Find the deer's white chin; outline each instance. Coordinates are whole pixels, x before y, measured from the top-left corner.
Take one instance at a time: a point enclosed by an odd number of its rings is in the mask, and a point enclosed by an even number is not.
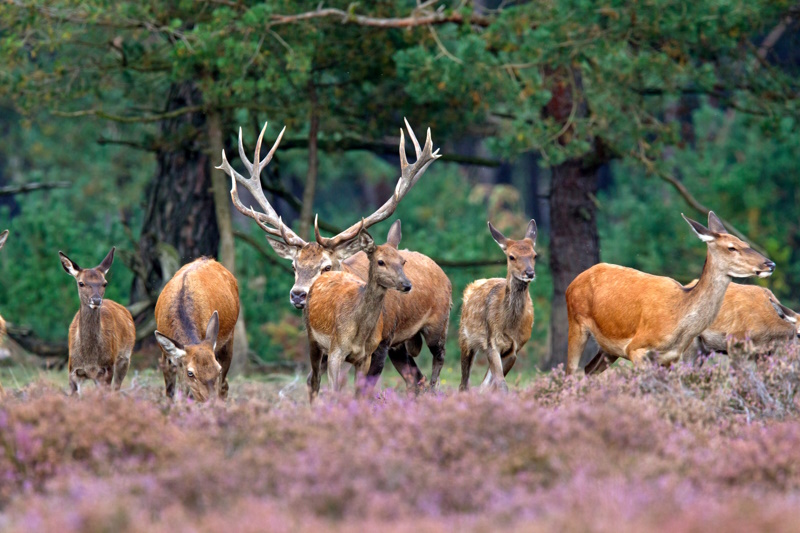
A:
[[[770,276],[771,276],[772,272],[768,271],[762,271],[758,273],[758,277],[762,278],[766,278]]]

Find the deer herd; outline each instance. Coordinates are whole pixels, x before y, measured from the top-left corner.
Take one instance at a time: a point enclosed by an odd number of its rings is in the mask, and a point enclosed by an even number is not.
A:
[[[295,280],[289,294],[290,304],[302,310],[308,337],[311,371],[306,382],[311,403],[318,396],[323,372],[334,390],[342,388],[345,362],[355,367],[357,395],[368,395],[380,376],[387,356],[410,390],[437,389],[443,364],[452,298],[452,285],[443,270],[428,256],[399,248],[402,235],[400,219],[391,224],[384,244],[376,244],[368,229],[392,216],[398,204],[439,155],[432,145],[430,130],[422,147],[406,120],[405,124],[417,158],[412,165],[407,160],[402,128],[399,147],[401,174],[392,196],[373,213],[331,238],[322,237],[315,218],[315,242],[306,242],[284,223],[263,193],[260,174],[273,158],[285,131],[284,127],[264,159],[260,158],[266,123],[258,138],[252,162],[247,158],[239,129],[238,151],[249,178],[232,169],[223,150],[220,166],[232,179],[231,199],[237,210],[257,223],[277,255],[292,262]],[[630,268],[600,263],[579,274],[565,292],[569,325],[566,374],[576,373],[590,335],[601,348],[584,368],[586,375],[602,372],[621,357],[637,364],[650,357],[663,365],[713,351],[729,350],[731,342],[745,340],[764,352],[774,343],[798,337],[798,315],[781,304],[767,288],[732,284],[732,278],[769,277],[776,265],[726,229],[718,217],[709,211],[708,227],[684,217],[696,235],[707,244],[707,256],[700,278],[685,286],[670,278],[647,274]],[[202,257],[184,266],[165,285],[154,308],[166,395],[173,398],[177,389],[199,401],[228,396],[227,376],[233,356],[234,329],[240,313],[238,285],[234,276],[214,259]],[[481,387],[507,390],[505,378],[531,335],[535,312],[527,286],[535,279],[537,225],[531,220],[521,240],[511,240],[488,222],[489,232],[506,256],[506,278],[479,279],[464,290],[458,337],[461,354],[461,391],[467,390],[475,355],[485,354],[489,366]],[[74,394],[86,379],[119,390],[127,372],[136,336],[132,316],[124,306],[103,297],[114,256],[114,247],[96,268],[84,269],[59,251],[61,265],[77,282],[80,306],[69,329],[69,384]],[[433,357],[429,382],[415,362],[425,342]],[[237,186],[245,187],[261,210],[244,206]],[[8,238],[8,229],[0,234],[0,249]],[[6,327],[0,316],[0,334]]]

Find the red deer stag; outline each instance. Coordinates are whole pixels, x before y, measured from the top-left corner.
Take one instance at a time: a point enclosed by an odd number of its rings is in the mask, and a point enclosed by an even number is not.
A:
[[[566,294],[569,328],[566,373],[571,374],[577,371],[581,355],[591,333],[601,350],[587,366],[589,373],[602,371],[620,357],[639,363],[649,354],[654,354],[659,363],[666,365],[677,360],[693,340],[713,323],[721,307],[727,289],[733,277],[768,276],[774,271],[775,264],[753,249],[748,244],[727,232],[722,223],[712,211],[708,213],[708,228],[683,216],[698,237],[707,244],[707,258],[697,285],[690,288],[682,287],[671,278],[647,274],[630,268],[602,263],[592,267],[582,273],[569,285]]]
[[[220,398],[226,398],[228,391],[227,374],[232,361],[235,324],[239,314],[239,295],[237,280],[227,269],[213,259],[202,257],[182,267],[165,286],[156,303],[155,314],[158,330],[154,333],[162,349],[161,367],[163,371],[167,396],[173,398],[178,377],[195,400],[202,402],[215,397],[216,387]]]
[[[305,309],[309,290],[315,280],[324,272],[341,271],[352,273],[366,280],[369,268],[369,259],[360,249],[361,244],[356,237],[361,227],[359,222],[332,238],[321,237],[315,220],[316,242],[307,242],[295,234],[279,217],[266,198],[261,185],[260,174],[272,158],[283,136],[285,127],[264,159],[260,159],[261,145],[266,129],[266,123],[258,138],[252,164],[246,157],[240,128],[239,135],[239,156],[251,176],[248,180],[230,166],[223,150],[221,168],[232,177],[231,195],[234,204],[241,213],[255,220],[267,235],[281,240],[268,239],[269,243],[281,257],[291,260],[295,274],[295,283],[290,292],[290,301],[296,308]],[[377,354],[369,371],[371,377],[380,376],[388,347],[391,361],[410,386],[417,388],[425,380],[413,359],[420,353],[423,337],[433,356],[433,364],[430,386],[436,388],[445,355],[445,346],[451,303],[451,285],[449,279],[437,264],[427,256],[402,249],[399,254],[406,260],[405,272],[416,290],[404,296],[390,290],[384,303],[388,329],[381,345],[381,354]],[[439,155],[437,150],[433,152],[430,130],[428,130],[425,145],[421,148],[413,131],[406,120],[406,127],[415,149],[417,160],[413,165],[408,163],[405,150],[405,137],[401,128],[400,148],[401,176],[396,186],[394,195],[364,221],[365,229],[391,216],[400,201]],[[244,206],[238,195],[237,182],[250,192],[264,212],[259,212]]]
[[[687,358],[693,359],[700,353],[706,355],[712,352],[727,352],[731,343],[747,341],[755,351],[766,352],[777,343],[793,341],[798,335],[797,315],[794,311],[782,305],[769,289],[753,285],[743,285],[731,283],[726,291],[722,305],[714,322],[695,339],[685,354]],[[695,279],[687,288],[693,287],[697,283]]]
[[[537,230],[535,220],[530,220],[524,239],[515,241],[508,239],[489,222],[488,226],[493,238],[507,256],[507,278],[480,279],[467,286],[464,292],[459,332],[462,375],[460,390],[465,392],[469,387],[470,372],[477,351],[486,353],[489,364],[489,369],[482,385],[486,387],[493,385],[503,390],[508,390],[505,377],[515,363],[517,354],[530,338],[534,317],[533,305],[528,290],[529,283],[535,279],[535,246]]]
[[[318,277],[309,291],[306,319],[312,369],[309,378],[309,398],[312,403],[319,390],[322,355],[328,353],[327,371],[329,380],[334,390],[339,390],[339,373],[343,362],[355,365],[358,391],[364,385],[372,356],[387,333],[390,318],[384,311],[384,302],[388,292],[397,291],[408,294],[412,289],[412,283],[406,276],[404,269],[405,260],[397,249],[401,236],[399,219],[390,228],[386,244],[377,247],[363,226],[356,237],[369,260],[369,270],[366,282],[354,275],[346,272],[327,272]]]
[[[76,279],[80,301],[80,308],[70,325],[68,338],[69,350],[68,370],[70,387],[73,394],[80,391],[80,383],[86,379],[109,386],[113,385],[114,390],[119,390],[129,368],[130,358],[135,341],[135,326],[130,312],[123,306],[103,297],[107,284],[106,276],[112,264],[115,250],[113,246],[109,253],[97,267],[90,269],[82,269],[59,250],[60,261],[65,271]]]

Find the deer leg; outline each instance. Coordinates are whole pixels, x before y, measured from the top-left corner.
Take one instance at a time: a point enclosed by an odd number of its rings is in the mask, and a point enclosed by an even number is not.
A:
[[[578,371],[581,356],[589,337],[589,330],[574,320],[570,320],[569,324],[568,341],[568,347],[567,362],[565,371],[568,376]]]
[[[390,360],[395,368],[402,377],[406,385],[407,390],[413,390],[417,393],[421,384],[424,383],[424,376],[411,355],[406,344],[402,344],[394,348],[390,348],[388,352]]]
[[[75,372],[70,372],[69,381],[71,392],[70,394],[73,395],[77,394],[80,395],[80,386],[78,378],[75,374]]]
[[[123,381],[129,368],[131,351],[127,351],[119,354],[114,364],[113,377],[113,390],[120,390]]]
[[[372,388],[370,385],[374,385],[374,381],[370,384],[367,374],[371,365],[370,356],[369,356],[360,360],[354,365],[355,369],[356,397],[364,397]]]
[[[342,384],[340,380],[340,372],[342,363],[345,358],[343,350],[337,347],[331,350],[328,356],[328,364],[327,369],[329,384],[334,391],[338,391],[342,388]]]
[[[509,372],[513,367],[517,359],[515,354],[511,353],[502,358],[503,373],[504,377],[508,375]]]
[[[166,355],[162,351],[161,364],[161,368],[164,376],[165,386],[165,391],[168,398],[174,398],[177,376],[177,367],[170,362]]]
[[[308,376],[307,381],[307,386],[309,398],[309,403],[313,404],[313,402],[318,395],[320,386],[321,367],[325,364],[325,371],[327,371],[327,361],[322,352],[319,346],[316,342],[312,341],[310,344],[310,353],[311,371]]]
[[[114,374],[114,367],[112,366],[104,369],[104,373],[102,377],[103,386],[109,388],[111,387]]]
[[[233,346],[234,340],[233,333],[228,342],[219,349],[215,355],[221,367],[219,379],[219,385],[218,394],[221,399],[226,399],[228,394],[229,387],[227,379],[227,375],[231,365],[233,356]]]
[[[431,379],[429,387],[429,390],[437,390],[439,383],[439,376],[444,364],[445,356],[445,343],[443,338],[429,344],[428,345],[432,355],[432,368]]]
[[[596,356],[585,366],[584,370],[586,375],[600,374],[609,368],[618,358],[617,356],[612,356],[600,350],[599,350]]]
[[[471,369],[475,358],[475,350],[462,344],[461,349],[461,381],[459,389],[461,392],[469,390],[469,381]]]
[[[508,388],[503,373],[503,368],[500,351],[494,346],[490,346],[487,354],[489,366],[489,372],[487,372],[487,377],[482,385],[484,387],[494,384],[499,389],[507,392]]]
[[[390,340],[383,340],[378,346],[371,356],[371,360],[369,367],[366,371],[364,377],[365,381],[364,394],[370,394],[381,375],[385,365],[385,360],[390,348],[389,349]]]

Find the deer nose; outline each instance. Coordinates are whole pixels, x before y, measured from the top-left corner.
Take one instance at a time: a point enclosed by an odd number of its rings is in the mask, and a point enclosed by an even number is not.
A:
[[[307,298],[307,291],[300,289],[293,289],[290,293],[290,302],[297,308],[304,308]]]
[[[767,260],[764,264],[770,271],[774,271],[776,265],[773,261]]]
[[[102,302],[102,298],[94,298],[94,297],[89,299],[89,304],[92,306],[98,307],[101,306]]]
[[[525,274],[528,278],[532,279],[535,278],[535,271],[532,269],[526,269]]]
[[[407,282],[403,282],[401,286],[402,288],[402,292],[410,292],[412,289],[412,285],[410,282],[406,281]]]

